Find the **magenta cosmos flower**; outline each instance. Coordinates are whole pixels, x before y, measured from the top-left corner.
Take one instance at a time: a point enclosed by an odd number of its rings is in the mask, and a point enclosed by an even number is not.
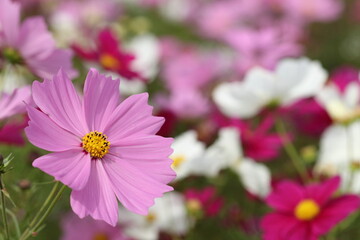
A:
[[[74,212],[81,218],[89,215],[98,220],[103,220],[112,225],[116,224],[118,217],[118,204],[116,198],[128,209],[136,213],[146,215],[149,207],[153,205],[155,199],[173,188],[167,185],[176,176],[171,167],[172,161],[167,157],[172,153],[171,144],[173,139],[155,135],[164,122],[164,118],[152,116],[152,107],[147,104],[149,94],[145,93],[131,96],[119,104],[119,80],[113,80],[100,74],[94,69],[87,74],[84,89],[84,97],[80,97],[69,78],[61,71],[51,80],[46,80],[42,83],[34,82],[32,87],[33,99],[38,108],[28,106],[29,126],[24,130],[31,143],[43,149],[53,152],[36,159],[33,163],[34,166],[53,176],[73,190],[71,194],[71,206]]]
[[[0,63],[3,59],[11,64],[22,65],[26,65],[32,73],[43,78],[51,78],[59,69],[59,65],[72,77],[78,73],[72,68],[72,52],[69,50],[58,49],[54,40],[51,34],[47,29],[45,21],[43,17],[33,17],[27,18],[24,22],[20,23],[20,4],[9,0],[0,0]]]
[[[358,196],[354,195],[345,195],[338,197],[331,197],[338,188],[340,183],[340,177],[334,177],[320,184],[314,184],[304,187],[289,181],[284,181],[278,184],[274,191],[270,194],[266,200],[267,204],[275,209],[276,211],[265,216],[262,221],[261,225],[264,232],[264,240],[317,240],[321,236],[327,233],[337,224],[358,208],[360,204],[360,200]]]

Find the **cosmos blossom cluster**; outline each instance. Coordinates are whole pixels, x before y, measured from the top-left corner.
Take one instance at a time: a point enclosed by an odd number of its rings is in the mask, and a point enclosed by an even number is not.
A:
[[[359,22],[360,1],[320,0],[132,0],[65,0],[0,0],[0,154],[0,207],[1,217],[0,239],[126,240],[235,239],[294,240],[359,239],[360,175],[360,79],[359,75],[360,57],[347,45],[359,39],[352,35],[353,22]],[[350,31],[341,43],[322,38],[321,34],[339,26]],[[333,58],[335,48],[342,53]]]

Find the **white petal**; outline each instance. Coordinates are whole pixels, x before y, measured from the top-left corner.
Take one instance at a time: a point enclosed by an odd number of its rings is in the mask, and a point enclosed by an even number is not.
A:
[[[239,164],[233,168],[238,174],[244,186],[249,192],[262,198],[265,198],[269,193],[271,189],[270,180],[271,182],[271,174],[269,169],[263,164],[258,163],[250,159],[246,158]]]
[[[340,125],[333,125],[326,129],[321,138],[320,143],[319,158],[316,165],[316,169],[320,171],[327,171],[324,173],[331,174],[336,174],[339,168],[348,167],[350,159],[348,140],[347,127]],[[332,172],[326,172],[330,170]]]
[[[282,100],[283,104],[290,104],[302,98],[313,96],[323,87],[327,79],[328,75],[326,71],[319,62],[310,60],[305,58],[299,59],[286,59],[281,61],[278,65],[276,69],[277,85],[277,91],[279,96]]]
[[[193,172],[194,168],[194,161],[196,161],[204,154],[205,148],[205,144],[197,140],[197,135],[195,131],[191,130],[186,132],[175,138],[174,143],[173,141],[172,147],[174,151],[170,158],[174,159],[178,158],[182,158],[182,163],[181,161],[177,167],[173,167],[177,174],[177,180],[189,176]]]
[[[231,83],[224,83],[218,86],[213,92],[213,99],[221,111],[226,115],[230,117],[250,118],[257,114],[265,104],[263,100],[259,98],[254,92],[249,91],[245,88],[244,83],[236,82]]]
[[[219,136],[215,143],[210,146],[206,151],[203,157],[202,157],[196,161],[196,166],[194,170],[197,174],[208,176],[216,176],[220,170],[227,168],[233,165],[242,158],[243,154],[242,153],[240,138],[240,135],[237,129],[228,127],[230,128],[224,128],[219,131]]]

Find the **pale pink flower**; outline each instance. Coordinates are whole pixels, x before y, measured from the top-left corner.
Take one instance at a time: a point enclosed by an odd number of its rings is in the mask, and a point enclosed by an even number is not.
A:
[[[296,21],[302,22],[323,21],[321,22],[331,21],[335,20],[341,13],[343,9],[343,2],[340,0],[280,0],[276,2],[277,6],[282,10],[285,17],[292,19]]]
[[[63,236],[62,234],[61,240],[121,240],[127,240],[131,239],[124,235],[123,227],[119,225],[113,227],[101,221],[97,221],[92,219],[88,217],[84,219],[80,219],[75,215],[70,213],[66,215],[62,222]]]
[[[172,160],[167,157],[173,152],[170,147],[172,138],[165,138],[155,135],[164,122],[164,118],[152,116],[152,108],[147,103],[149,95],[145,93],[131,96],[119,104],[119,80],[114,80],[98,73],[94,68],[87,75],[84,88],[84,97],[79,96],[69,78],[61,71],[51,80],[46,80],[42,83],[35,81],[32,88],[34,101],[38,108],[28,107],[29,125],[25,130],[30,142],[39,147],[52,152],[35,160],[32,164],[54,177],[72,189],[71,198],[71,205],[74,212],[81,218],[89,215],[96,219],[105,221],[110,224],[115,226],[118,218],[118,199],[124,207],[136,213],[146,215],[149,207],[153,205],[155,199],[173,188],[167,185],[176,176],[171,167]]]
[[[20,4],[9,0],[0,0],[0,51],[5,59],[6,60],[13,64],[22,64],[27,66],[31,72],[43,78],[50,78],[62,67],[64,71],[72,77],[76,76],[76,72],[72,67],[72,52],[69,50],[57,48],[54,40],[51,34],[47,29],[45,21],[43,17],[31,17],[20,23]]]
[[[223,38],[226,43],[235,50],[236,55],[235,66],[235,70],[241,75],[251,68],[256,66],[260,66],[267,69],[273,69],[280,60],[286,57],[293,57],[300,56],[302,52],[302,48],[300,44],[297,43],[293,36],[289,36],[286,25],[279,27],[264,27],[259,29],[241,28],[228,32]]]
[[[11,94],[10,94],[3,92],[0,96],[0,108],[1,110],[0,115],[0,119],[4,119],[13,116],[13,115],[22,113],[26,112],[25,102],[29,103],[31,96],[31,90],[29,86],[25,86],[25,87],[15,89]]]

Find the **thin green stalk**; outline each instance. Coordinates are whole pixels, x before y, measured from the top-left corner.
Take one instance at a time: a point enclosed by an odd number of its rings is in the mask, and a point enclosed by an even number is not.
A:
[[[41,208],[36,215],[29,225],[23,233],[20,238],[20,240],[24,240],[28,238],[34,231],[37,227],[39,222],[44,220],[46,217],[44,219],[44,215],[47,214],[46,216],[48,215],[58,199],[65,188],[64,184],[59,191],[57,191],[59,186],[60,186],[60,182],[56,182],[53,187],[51,191]],[[55,198],[57,200],[54,202]]]
[[[17,238],[20,238],[21,233],[18,221],[14,213],[8,209],[6,209],[7,214],[11,217],[12,221],[14,222],[16,233]]]
[[[35,231],[42,225],[44,221],[48,216],[51,212],[57,202],[60,198],[62,194],[66,188],[66,187],[64,184],[60,189],[57,194],[53,200],[50,204],[48,208],[38,222],[34,227],[34,231]]]
[[[2,174],[0,174],[0,191],[1,197],[2,213],[2,217],[4,225],[5,233],[5,239],[8,240],[9,240],[9,231],[8,226],[6,213],[5,196],[3,192],[4,188],[4,186],[2,180]]]
[[[303,160],[298,153],[295,147],[287,136],[287,133],[284,124],[280,118],[276,122],[276,129],[279,134],[283,136],[281,136],[283,146],[286,152],[290,158],[293,164],[300,176],[303,182],[308,182],[308,177],[306,172],[306,168]]]

